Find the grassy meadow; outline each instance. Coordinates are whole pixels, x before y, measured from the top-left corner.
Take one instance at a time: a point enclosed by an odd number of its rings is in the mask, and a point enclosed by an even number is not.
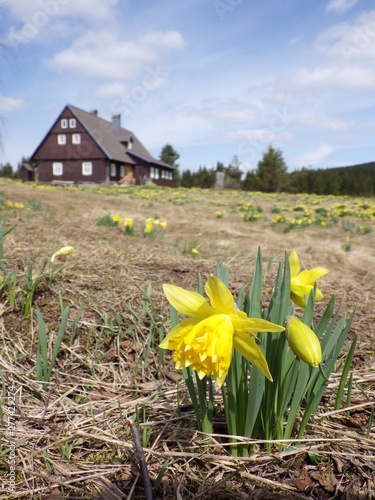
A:
[[[276,498],[369,498],[375,493],[375,427],[373,420],[375,389],[375,204],[374,199],[309,195],[269,194],[235,191],[169,189],[152,186],[130,187],[62,188],[0,180],[0,195],[1,321],[0,362],[0,499],[79,498],[111,499],[144,498],[144,489],[129,419],[133,417],[139,432],[155,498],[185,499]],[[172,353],[158,350],[159,340],[170,331],[169,308],[161,286],[168,282],[196,291],[199,272],[205,282],[221,258],[229,270],[230,289],[236,298],[242,286],[248,290],[260,245],[264,264],[264,302],[269,300],[279,262],[296,249],[303,268],[325,267],[331,271],[318,282],[325,299],[317,304],[316,312],[323,311],[333,293],[348,315],[359,305],[342,355],[346,354],[355,335],[359,335],[351,369],[353,373],[349,410],[345,394],[340,410],[333,410],[343,363],[339,360],[318,411],[310,421],[302,441],[294,439],[284,448],[256,441],[250,458],[234,458],[229,454],[222,414],[218,408],[210,446],[195,428],[195,416],[180,372],[175,370]],[[73,246],[76,251],[50,264],[51,255],[63,246]],[[14,443],[15,488],[10,492],[10,444]],[[37,353],[42,329],[46,351]]]

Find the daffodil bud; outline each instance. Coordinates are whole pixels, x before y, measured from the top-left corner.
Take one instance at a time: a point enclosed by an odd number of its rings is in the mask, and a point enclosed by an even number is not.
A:
[[[290,347],[295,354],[301,359],[313,367],[319,367],[322,357],[321,346],[319,340],[313,331],[306,325],[297,318],[293,316],[287,316],[286,319],[285,333]]]
[[[53,263],[56,258],[63,256],[65,256],[74,252],[75,250],[73,246],[67,246],[60,248],[58,251],[53,254],[50,260],[51,263]]]

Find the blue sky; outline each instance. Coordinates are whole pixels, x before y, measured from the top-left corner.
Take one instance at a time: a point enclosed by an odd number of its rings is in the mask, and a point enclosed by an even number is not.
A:
[[[0,155],[0,163],[10,161],[15,167],[23,156],[32,154],[66,104],[72,104],[88,111],[97,109],[99,116],[110,120],[113,114],[122,113],[122,127],[132,130],[154,156],[158,157],[164,144],[169,143],[179,152],[181,170],[215,165],[218,160],[227,165],[236,154],[244,171],[255,169],[269,144],[280,149],[290,171],[305,166],[323,168],[375,161],[375,5],[369,0],[270,0],[263,2],[244,0],[152,0],[0,0],[0,43],[7,48],[0,50],[0,112],[4,151]]]

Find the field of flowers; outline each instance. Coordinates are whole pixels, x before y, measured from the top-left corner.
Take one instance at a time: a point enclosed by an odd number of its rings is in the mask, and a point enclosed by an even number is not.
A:
[[[375,426],[373,422],[375,387],[374,333],[375,324],[375,201],[364,198],[256,193],[250,192],[160,188],[155,186],[109,187],[56,187],[1,180],[0,185],[0,319],[2,328],[0,355],[0,485],[0,499],[19,498],[168,498],[328,498],[334,496],[369,498],[375,492]],[[200,424],[188,380],[175,365],[172,352],[158,347],[178,320],[163,291],[164,283],[199,292],[215,273],[227,284],[226,300],[246,303],[245,296],[260,298],[259,314],[267,310],[275,322],[279,262],[287,274],[285,251],[290,256],[295,249],[302,269],[327,268],[317,283],[324,297],[304,310],[297,306],[291,313],[322,328],[334,294],[332,331],[349,326],[336,361],[323,364],[321,401],[308,421],[303,419],[315,392],[303,394],[293,422],[287,420],[294,408],[284,410],[285,424],[277,417],[264,435],[244,438],[238,448],[225,422],[226,403],[217,384],[212,387],[211,428]],[[260,291],[254,291],[254,269],[263,276]],[[225,304],[213,290],[205,289],[220,305],[225,312]],[[250,303],[248,312],[255,314],[257,307]],[[263,255],[259,270],[259,246]],[[271,402],[280,396],[271,392]],[[304,434],[297,434],[303,422]]]

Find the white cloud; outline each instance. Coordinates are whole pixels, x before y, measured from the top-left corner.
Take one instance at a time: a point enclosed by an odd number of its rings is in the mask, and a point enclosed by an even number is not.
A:
[[[373,60],[375,56],[375,10],[367,12],[363,12],[352,22],[345,22],[334,25],[328,30],[317,37],[315,48],[323,55],[331,57],[338,57],[347,62],[351,62],[359,60],[369,59]]]
[[[362,67],[355,65],[342,67],[334,66],[317,67],[312,70],[304,69],[299,70],[292,78],[292,83],[298,88],[322,91],[323,90],[363,90],[375,88],[375,69]]]
[[[300,157],[296,162],[301,166],[307,166],[312,165],[312,166],[320,164],[325,161],[328,156],[336,150],[336,149],[333,145],[325,143],[317,143],[309,150]]]
[[[183,48],[185,43],[181,34],[175,31],[157,32],[150,32],[136,40],[122,41],[114,32],[101,30],[103,31],[91,31],[75,40],[72,47],[58,53],[49,61],[49,65],[56,70],[104,80],[129,81],[145,73],[149,65],[156,63],[164,52]]]
[[[200,117],[205,120],[209,120],[214,125],[219,127],[224,125],[227,129],[232,126],[252,122],[257,118],[257,114],[254,108],[254,106],[234,98],[223,99],[215,98],[211,98],[203,101],[198,105],[184,107],[178,111],[186,115]]]
[[[6,96],[1,96],[0,94],[0,113],[10,113],[19,109],[25,108],[25,104],[23,100],[10,97]]]
[[[269,129],[250,129],[246,130],[240,130],[226,133],[221,137],[225,140],[228,140],[238,142],[246,142],[263,147],[267,147],[271,143],[273,144],[288,140],[292,137],[289,133],[285,132],[275,132]]]
[[[341,13],[344,13],[351,9],[358,1],[359,0],[330,0],[326,8],[326,11],[333,11]]]
[[[314,129],[320,130],[335,131],[345,131],[351,127],[352,123],[348,121],[342,120],[333,116],[330,116],[324,112],[301,112],[293,115],[291,121],[293,124],[304,125],[308,126]]]

